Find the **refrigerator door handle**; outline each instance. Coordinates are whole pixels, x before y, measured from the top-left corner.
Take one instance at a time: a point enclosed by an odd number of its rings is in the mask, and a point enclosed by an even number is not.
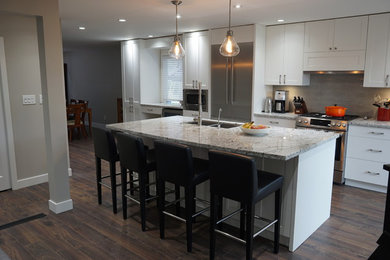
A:
[[[229,64],[229,60],[230,59],[226,58],[226,62],[225,75],[225,100],[226,104],[229,104],[229,92],[228,88],[229,80],[229,67],[228,69]]]
[[[233,76],[234,70],[234,59],[232,56],[231,61],[231,73],[230,90],[230,103],[233,104],[234,104],[234,74]]]

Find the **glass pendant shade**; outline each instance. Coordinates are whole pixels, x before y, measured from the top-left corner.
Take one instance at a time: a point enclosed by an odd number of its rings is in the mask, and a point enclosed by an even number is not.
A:
[[[176,36],[174,37],[174,41],[171,46],[171,47],[168,52],[170,57],[177,59],[180,59],[184,57],[185,55],[185,51],[181,43],[180,38],[181,37]]]
[[[222,56],[229,57],[233,57],[238,55],[240,51],[240,49],[236,41],[233,36],[233,32],[230,30],[229,29],[225,38],[219,49],[219,51]]]

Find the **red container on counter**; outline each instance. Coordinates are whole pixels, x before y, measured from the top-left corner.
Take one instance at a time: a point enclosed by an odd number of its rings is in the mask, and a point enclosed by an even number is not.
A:
[[[384,108],[378,108],[377,119],[379,121],[390,121],[390,109]]]

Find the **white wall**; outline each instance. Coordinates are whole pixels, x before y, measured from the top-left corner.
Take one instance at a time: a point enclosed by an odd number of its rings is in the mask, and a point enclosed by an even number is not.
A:
[[[89,106],[92,110],[92,122],[106,124],[117,122],[117,98],[122,98],[121,83],[122,85],[121,72],[121,52],[120,43],[110,44],[111,45],[97,46],[79,47],[70,49],[64,52],[64,62],[67,63],[68,73],[68,98],[80,99],[89,101]]]

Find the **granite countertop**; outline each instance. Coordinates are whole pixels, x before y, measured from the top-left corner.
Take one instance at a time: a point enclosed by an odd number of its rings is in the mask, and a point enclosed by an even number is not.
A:
[[[390,130],[390,121],[378,121],[374,118],[366,119],[362,118],[358,118],[348,123],[351,125],[361,126],[370,127],[385,128],[389,128]]]
[[[152,106],[166,108],[183,109],[182,106],[183,105],[177,104],[173,104],[157,103],[142,103],[141,106]]]
[[[269,134],[262,136],[252,136],[244,134],[239,127],[235,127],[227,129],[203,126],[188,124],[194,119],[190,117],[175,116],[160,118],[107,125],[111,129],[126,132],[144,137],[162,140],[169,140],[174,141],[192,146],[210,149],[217,149],[244,154],[251,156],[270,158],[281,160],[288,160],[297,156],[302,153],[310,150],[322,144],[337,138],[339,135],[333,132],[329,132],[307,129],[296,129],[290,128],[272,127]]]
[[[276,118],[287,119],[294,120],[300,115],[290,112],[292,113],[279,113],[271,112],[273,113],[259,112],[255,112],[254,115],[257,116],[272,118]]]

